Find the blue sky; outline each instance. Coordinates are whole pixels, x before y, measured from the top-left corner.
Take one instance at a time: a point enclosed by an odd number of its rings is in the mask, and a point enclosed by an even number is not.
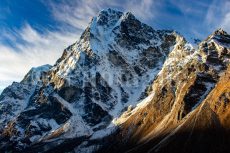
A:
[[[90,21],[91,17],[96,15],[101,10],[109,7],[124,11],[130,11],[139,19],[157,29],[174,29],[183,35],[189,40],[192,38],[204,39],[206,37],[216,29],[220,27],[230,33],[230,1],[226,0],[65,0],[1,0],[0,3],[0,85],[0,91],[5,87],[15,81],[20,81],[30,68],[49,63],[53,65],[57,58],[61,56],[63,49],[77,40],[82,32]]]

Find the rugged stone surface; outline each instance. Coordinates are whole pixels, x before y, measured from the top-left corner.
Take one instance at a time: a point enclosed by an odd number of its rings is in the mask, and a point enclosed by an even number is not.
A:
[[[156,30],[136,19],[130,12],[124,13],[110,9],[99,12],[98,17],[94,17],[78,41],[65,49],[60,59],[52,66],[47,65],[37,68],[33,68],[19,84],[15,82],[4,90],[0,97],[0,151],[5,152],[125,152],[200,152],[226,152],[229,144],[229,91],[230,36],[220,28],[199,44],[198,49],[194,49],[184,38],[175,32],[166,30]]]
[[[229,113],[228,109],[229,105],[230,73],[229,59],[230,51],[229,41],[230,36],[225,32],[221,30],[217,30],[199,45],[199,49],[196,51],[187,50],[183,42],[179,43],[169,55],[162,69],[153,83],[152,87],[146,100],[140,103],[138,107],[133,110],[125,112],[116,122],[120,127],[120,132],[112,137],[113,141],[112,145],[106,144],[104,148],[98,152],[157,152],[161,153],[174,152],[192,152],[228,152],[229,140],[229,130],[230,126],[228,122]],[[114,146],[114,139],[118,139],[117,140]],[[112,138],[107,137],[108,141]]]
[[[111,121],[116,118],[131,105],[135,106],[140,100],[147,96],[146,91],[153,80],[155,75],[159,72],[170,51],[178,41],[176,39],[183,37],[172,31],[164,30],[156,30],[136,19],[130,12],[124,13],[110,9],[100,11],[97,17],[94,17],[78,41],[64,50],[63,54],[54,66],[46,66],[46,68],[31,69],[31,70],[20,83],[15,83],[4,90],[1,96],[0,107],[1,116],[0,119],[4,122],[1,126],[1,147],[4,150],[22,151],[23,152],[35,146],[40,146],[39,151],[48,151],[59,144],[69,144],[71,139],[78,139],[82,141],[90,137],[94,137],[95,133],[99,133],[105,130],[112,131],[116,128]]]

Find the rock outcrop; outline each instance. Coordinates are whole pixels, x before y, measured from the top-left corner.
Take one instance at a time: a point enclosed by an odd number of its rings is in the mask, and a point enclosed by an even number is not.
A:
[[[38,68],[32,68],[20,83],[15,82],[4,90],[0,96],[0,152],[138,152],[157,152],[161,153],[172,152],[226,152],[229,144],[229,122],[230,70],[230,36],[221,29],[216,31],[198,45],[198,49],[193,48],[183,37],[176,32],[167,30],[156,30],[136,19],[130,12],[124,13],[109,8],[100,12],[97,17],[93,17],[90,23],[77,42],[65,49],[62,55],[53,66],[46,65]]]
[[[114,136],[117,140],[117,145],[112,145],[100,151],[119,152],[156,152],[163,153],[172,152],[182,153],[187,152],[191,153],[196,152],[228,152],[229,138],[229,110],[230,68],[229,64],[230,62],[230,36],[221,29],[216,31],[205,40],[199,44],[198,50],[188,50],[183,41],[179,42],[171,53],[154,81],[148,97],[133,110],[126,112],[114,122],[120,126],[120,132]]]

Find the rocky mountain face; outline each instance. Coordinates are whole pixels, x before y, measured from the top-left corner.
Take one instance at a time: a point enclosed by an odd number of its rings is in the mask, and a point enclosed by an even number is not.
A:
[[[0,152],[107,152],[221,152],[227,152],[230,138],[229,132],[230,126],[229,121],[230,73],[230,37],[227,33],[220,29],[216,31],[198,45],[198,49],[194,49],[183,37],[174,31],[164,30],[156,30],[136,19],[130,12],[124,13],[110,9],[102,11],[94,17],[78,41],[65,49],[62,56],[53,66],[47,65],[36,68],[32,68],[20,83],[15,82],[4,90],[0,96]]]
[[[195,153],[207,152],[211,153],[218,152],[224,153],[229,151],[229,132],[230,126],[229,121],[230,83],[230,58],[230,36],[225,32],[221,30],[217,30],[205,40],[200,43],[197,50],[188,50],[182,41],[176,45],[169,55],[163,66],[162,70],[158,74],[152,85],[152,87],[148,97],[141,102],[135,109],[127,111],[119,118],[115,122],[120,128],[120,132],[113,137],[117,139],[116,144],[108,145],[100,151],[102,152],[106,151],[115,152],[136,152],[183,153]],[[111,139],[108,136],[108,141]]]

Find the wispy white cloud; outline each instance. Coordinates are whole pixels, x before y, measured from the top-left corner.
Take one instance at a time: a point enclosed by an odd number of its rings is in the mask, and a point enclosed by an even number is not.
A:
[[[230,33],[230,1],[227,1],[221,9],[222,9],[224,13],[223,14],[223,20],[222,18],[221,22],[220,26],[229,33]]]
[[[155,6],[158,4],[155,0],[134,0],[130,1],[116,0],[104,1],[106,0],[99,0],[95,1],[89,0],[75,0],[77,1],[72,1],[69,3],[61,2],[63,3],[54,3],[51,1],[48,2],[50,3],[46,3],[51,9],[54,17],[58,20],[68,24],[76,28],[81,29],[85,29],[91,18],[97,14],[100,10],[105,9],[110,7],[113,8],[121,9],[123,11],[129,11],[133,13],[134,13],[134,15],[143,20],[152,19],[154,16],[157,9]]]
[[[217,28],[222,28],[228,32],[229,34],[230,32],[230,1],[226,0],[221,1],[217,0],[213,0],[209,7],[209,8],[207,12],[205,20],[204,20],[210,29],[215,30]]]
[[[3,31],[1,28],[0,45],[0,89],[8,85],[13,81],[20,81],[30,68],[45,64],[52,64],[61,56],[63,49],[77,40],[90,21],[93,16],[96,16],[99,11],[111,7],[123,11],[131,11],[135,16],[143,21],[148,22],[150,20],[157,22],[153,20],[162,13],[160,10],[166,3],[165,1],[149,0],[108,0],[110,1],[102,0],[74,0],[68,1],[62,0],[58,1],[47,0],[43,0],[43,3],[50,11],[54,20],[58,22],[60,27],[56,29],[60,29],[54,31],[46,29],[41,33],[32,26],[28,24],[26,24],[19,29],[7,30]],[[204,23],[201,24],[206,26],[209,32],[213,31],[220,26],[230,33],[230,2],[227,0],[220,1],[214,0],[209,4],[197,0],[195,5],[197,9],[194,10],[194,6],[186,5],[188,4],[183,1],[168,0],[176,6],[185,14],[196,14],[202,16],[204,15]],[[195,25],[192,25],[184,28],[190,28],[190,31],[197,36],[203,37],[201,32],[197,30],[199,26]],[[13,42],[12,46],[3,42],[5,38]],[[6,9],[5,11],[0,11],[1,12],[10,13],[10,10]],[[0,19],[6,16],[2,13],[0,13]],[[199,8],[208,8],[207,12],[204,10]],[[189,17],[187,21],[190,21]],[[194,22],[190,23],[194,24]]]
[[[147,20],[151,19],[155,16],[157,12],[157,8],[156,5],[158,4],[156,1],[152,0],[133,0],[131,1],[127,1],[127,3],[125,5],[126,10],[127,10],[134,13],[135,15],[136,16],[143,20]]]
[[[188,5],[188,1],[180,0],[170,0],[170,2],[178,8],[183,14],[187,16],[189,13],[189,15],[193,14],[191,15],[196,15],[198,16],[203,15],[204,11],[204,9],[208,7],[210,5],[206,2],[202,1],[192,1],[190,5]]]
[[[0,37],[0,89],[11,83],[13,81],[20,81],[32,66],[33,67],[45,64],[52,64],[61,56],[63,49],[77,40],[90,21],[92,17],[97,15],[100,10],[111,7],[123,11],[130,11],[138,18],[144,21],[154,20],[158,15],[162,13],[159,9],[166,3],[165,1],[147,0],[108,0],[110,1],[102,0],[74,0],[68,1],[62,0],[58,1],[47,0],[43,0],[43,2],[51,13],[54,20],[56,20],[60,25],[59,30],[53,31],[46,29],[41,33],[32,26],[28,24],[26,24],[18,30],[13,29],[13,31],[5,30]],[[204,19],[204,25],[206,25],[210,32],[215,30],[216,28],[221,27],[228,31],[230,34],[230,2],[226,0],[221,1],[215,0],[209,4],[198,1],[196,1],[196,11],[194,8],[182,1],[168,0],[174,4],[185,14],[190,13],[190,14],[195,13],[198,15],[204,15],[200,8],[209,8]],[[202,35],[195,25],[191,25],[190,29],[193,30],[195,35],[202,37]],[[7,39],[14,43],[10,46],[4,43],[3,39]],[[3,13],[0,13],[0,19],[4,17]],[[5,13],[10,13],[10,10],[6,10]],[[18,41],[19,37],[21,41]]]
[[[153,18],[154,13],[154,0],[141,0],[143,1],[136,0],[130,1],[114,0],[108,1],[100,0],[96,1],[88,0],[77,0],[75,1],[70,1],[69,0],[67,4],[66,1],[59,1],[59,3],[52,1],[43,1],[44,3],[52,13],[54,19],[59,22],[62,27],[59,31],[52,31],[45,29],[42,34],[29,24],[25,24],[21,29],[17,30],[9,31],[5,30],[0,39],[0,49],[1,53],[0,60],[0,90],[11,83],[13,81],[20,81],[30,68],[38,66],[45,64],[53,64],[61,55],[64,48],[76,41],[81,33],[86,27],[90,21],[90,19],[94,16],[101,10],[110,7],[120,9],[124,11],[129,11],[133,12],[136,16],[143,20],[147,20],[149,18]],[[13,42],[13,46],[6,45],[1,39],[8,39]],[[20,41],[17,41],[19,37]]]
[[[13,35],[8,34],[7,37],[16,40],[16,35],[20,37],[20,38],[23,43],[15,41],[13,47],[2,43],[0,43],[0,49],[1,53],[0,60],[0,88],[2,88],[9,84],[13,81],[20,81],[23,77],[29,70],[32,66],[33,67],[39,66],[45,64],[52,64],[62,55],[62,50],[70,44],[74,42],[79,36],[75,34],[69,32],[65,33],[61,32],[54,32],[48,31],[44,34],[41,34],[28,24],[27,24],[21,29],[15,32],[17,33]]]
[[[98,10],[100,6],[100,3],[96,3],[95,1],[84,0],[80,0],[78,1],[70,1],[70,3],[63,3],[65,2],[59,3],[54,3],[53,1],[49,1],[48,6],[49,8],[50,6],[53,15],[55,19],[56,19],[78,29],[84,29],[87,25],[89,22],[91,17],[95,15]]]
[[[224,17],[223,21],[222,21],[221,25],[223,28],[224,29],[229,33],[230,33],[230,10]],[[230,9],[230,6],[229,7]]]

